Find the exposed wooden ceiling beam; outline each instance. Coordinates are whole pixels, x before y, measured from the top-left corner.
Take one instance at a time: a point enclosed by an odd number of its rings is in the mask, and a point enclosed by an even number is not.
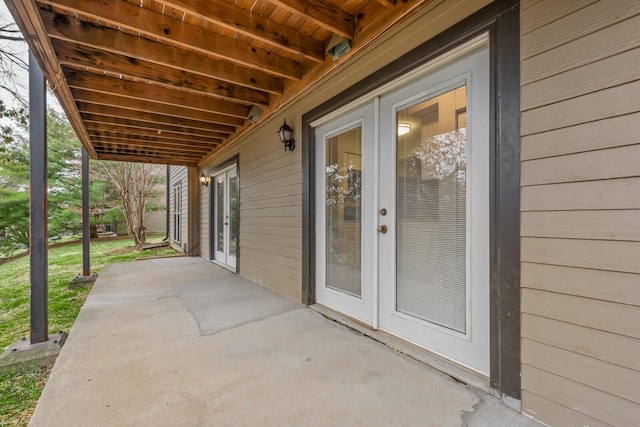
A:
[[[152,123],[156,123],[160,125],[167,125],[185,127],[205,131],[232,133],[236,130],[234,127],[225,125],[180,117],[175,116],[168,113],[166,114],[151,113],[144,110],[132,112],[133,110],[123,108],[84,102],[77,102],[77,108],[82,114],[87,113],[102,115],[124,119],[129,119]]]
[[[291,53],[301,55],[311,60],[321,63],[325,61],[324,43],[306,36],[290,28],[255,14],[226,2],[213,2],[209,0],[162,0],[163,3],[181,11],[201,17],[217,25],[279,48]]]
[[[169,165],[175,165],[192,167],[197,166],[197,161],[190,159],[180,158],[176,156],[152,156],[136,155],[128,153],[117,153],[96,147],[97,156],[99,160],[113,161],[134,162]]]
[[[170,156],[174,156],[185,159],[197,159],[203,156],[199,153],[186,153],[188,152],[180,153],[172,152],[171,150],[163,152],[163,149],[156,149],[150,145],[144,146],[141,148],[134,148],[133,146],[126,143],[122,143],[104,141],[95,143],[97,151],[101,147],[107,150],[111,150],[112,152],[125,153],[130,153],[134,155],[141,155],[157,157]]]
[[[346,12],[338,8],[334,5],[323,0],[268,0],[269,2],[285,9],[294,14],[313,21],[318,25],[332,32],[349,39],[354,38],[354,17]]]
[[[77,101],[87,102],[132,110],[128,112],[129,116],[133,119],[141,112],[164,114],[168,116],[177,117],[224,125],[227,133],[235,133],[235,127],[244,126],[245,120],[238,117],[231,117],[216,113],[171,105],[164,104],[150,100],[124,97],[118,94],[109,94],[101,92],[96,92],[90,89],[72,87],[71,91]]]
[[[111,138],[107,137],[93,136],[92,141],[96,144],[113,144],[114,146],[119,145],[123,147],[137,147],[137,149],[144,149],[169,152],[179,154],[183,153],[185,154],[201,156],[216,148],[215,146],[207,147],[203,149],[199,148],[185,148],[175,145],[160,143],[150,143],[145,141],[131,140],[124,138]]]
[[[245,43],[238,43],[233,39],[209,32],[204,32],[201,28],[139,6],[135,4],[116,0],[41,0],[40,3],[63,9],[72,13],[76,13],[136,32],[143,34],[150,38],[162,40],[168,43],[181,45],[185,49],[194,50],[257,69],[276,76],[297,80],[302,77],[302,67],[301,63],[273,54],[266,50],[255,48]],[[61,21],[65,19],[63,15],[59,15],[55,18]]]
[[[210,78],[216,78],[234,84],[274,94],[283,94],[283,79],[265,74],[258,71],[197,53],[129,34],[92,23],[88,23],[69,16],[58,19],[52,11],[41,10],[42,18],[49,34],[52,38],[83,45],[141,60]]]
[[[144,112],[166,115],[165,121],[170,122],[172,118],[181,118],[206,122],[215,125],[220,125],[217,127],[213,126],[217,131],[231,134],[235,132],[235,127],[241,119],[223,116],[219,114],[158,103],[141,99],[128,98],[117,95],[107,94],[86,89],[72,88],[72,92],[77,102],[90,103],[101,106],[118,108],[126,110],[117,116],[136,119]],[[244,123],[243,119],[240,123]]]
[[[190,143],[187,141],[180,142],[175,140],[143,135],[124,134],[99,130],[88,129],[88,132],[92,139],[94,141],[98,139],[124,141],[130,141],[133,143],[150,143],[149,146],[164,146],[171,148],[183,149],[186,151],[204,152],[209,151],[219,145],[223,141],[213,141],[207,144],[198,144]]]
[[[206,95],[233,102],[239,102],[251,105],[269,105],[269,97],[267,93],[232,84],[219,80],[144,61],[134,59],[121,55],[103,51],[90,47],[70,43],[55,39],[51,41],[58,55],[59,62],[77,70],[92,69],[121,75],[130,79],[142,79],[152,81],[173,87],[183,91],[201,95]]]
[[[106,115],[87,113],[83,113],[82,116],[87,127],[97,126],[96,125],[114,128],[130,129],[132,132],[147,131],[155,133],[159,130],[164,133],[165,132],[173,134],[180,135],[184,138],[188,139],[192,137],[209,138],[226,138],[228,134],[214,131],[191,128],[131,119],[128,119]]]
[[[182,153],[172,152],[171,150],[165,151],[161,149],[155,149],[151,146],[148,146],[140,148],[134,148],[130,145],[125,143],[123,144],[119,144],[115,142],[107,142],[104,141],[95,143],[97,152],[102,148],[105,151],[109,151],[122,154],[123,153],[129,153],[135,155],[140,155],[158,157],[166,157],[175,156],[184,159],[192,159],[194,160],[202,157],[202,155],[198,153]]]
[[[395,0],[376,0],[378,3],[387,8],[393,8],[395,5]]]
[[[250,110],[248,106],[176,90],[146,83],[132,81],[63,67],[68,86],[72,88],[84,89],[107,94],[116,95],[120,97],[143,100],[150,99],[157,103],[197,110],[222,116],[221,120],[225,117],[229,116],[242,119],[246,118]]]
[[[101,106],[107,106],[125,109],[128,118],[135,119],[142,112],[161,114],[173,117],[181,117],[187,119],[191,119],[224,126],[224,132],[230,134],[234,132],[239,119],[236,117],[226,117],[216,113],[209,113],[205,111],[197,110],[193,110],[189,108],[172,106],[151,101],[146,101],[142,99],[124,98],[117,95],[111,95],[99,92],[94,92],[90,90],[72,88],[71,91],[75,97],[77,102],[91,103]]]
[[[185,159],[198,160],[210,153],[215,149],[213,148],[206,152],[188,152],[172,147],[167,147],[142,143],[133,141],[132,142],[120,140],[112,140],[97,138],[93,141],[97,151],[107,152],[113,154],[121,154],[130,153],[134,155],[151,155],[155,157],[164,157],[171,158],[173,157]]]
[[[120,134],[139,136],[157,137],[166,140],[172,140],[178,143],[183,144],[200,145],[207,146],[218,143],[229,136],[222,133],[211,134],[210,136],[203,136],[191,135],[154,129],[148,129],[136,127],[108,124],[85,120],[85,124],[88,132],[97,131],[108,131]]]

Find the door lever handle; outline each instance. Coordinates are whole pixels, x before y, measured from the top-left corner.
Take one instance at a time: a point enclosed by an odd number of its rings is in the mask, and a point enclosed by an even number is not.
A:
[[[386,234],[388,229],[386,225],[382,225],[377,227],[377,231],[383,234]]]

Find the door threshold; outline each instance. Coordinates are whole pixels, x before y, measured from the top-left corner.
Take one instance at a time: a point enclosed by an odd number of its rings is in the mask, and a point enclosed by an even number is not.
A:
[[[227,264],[221,262],[213,259],[209,261],[210,262],[223,268],[235,274],[237,271],[235,267],[232,267]]]
[[[359,321],[334,310],[326,306],[317,303],[308,307],[332,320],[358,332],[414,359],[430,366],[452,377],[456,380],[472,387],[480,389],[490,394],[493,394],[488,377],[461,365],[446,359],[423,348],[401,339],[384,331],[372,329],[371,327]]]

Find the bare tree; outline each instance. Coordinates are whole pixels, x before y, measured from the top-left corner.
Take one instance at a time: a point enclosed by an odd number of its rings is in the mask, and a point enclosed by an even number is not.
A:
[[[129,234],[133,239],[137,248],[141,249],[146,240],[146,229],[144,223],[144,219],[149,199],[154,196],[156,186],[159,182],[159,176],[153,173],[152,165],[140,163],[99,161],[98,164],[100,169],[106,178],[114,185],[121,200],[123,211],[128,229]]]
[[[21,77],[25,75],[28,68],[27,57],[27,46],[20,32],[10,17],[2,15],[0,18],[0,89],[12,96],[20,107],[26,106],[27,102],[25,95],[25,83]]]

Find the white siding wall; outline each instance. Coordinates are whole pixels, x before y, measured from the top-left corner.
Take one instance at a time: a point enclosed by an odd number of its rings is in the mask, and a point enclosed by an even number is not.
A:
[[[240,247],[239,270],[241,275],[296,301],[301,301],[302,278],[301,273],[302,224],[301,219],[302,184],[301,149],[302,139],[300,133],[302,115],[327,100],[339,94],[368,75],[488,4],[491,0],[479,0],[471,2],[463,0],[447,0],[439,2],[431,2],[398,27],[376,41],[366,50],[336,72],[321,80],[275,115],[257,126],[247,137],[206,164],[204,168],[205,173],[232,156],[239,153],[240,187]],[[294,135],[298,145],[295,151],[285,153],[276,133],[285,117],[297,133]],[[201,207],[202,217],[208,221],[209,207],[208,196]],[[202,225],[203,234],[209,239],[209,231]]]
[[[524,411],[550,425],[637,426],[640,421],[640,68],[640,2],[604,0],[523,0],[521,10],[522,208],[522,402]]]
[[[188,214],[187,210],[188,202],[188,191],[187,168],[182,166],[170,166],[170,178],[169,189],[170,193],[169,204],[170,226],[169,232],[170,242],[171,246],[180,250],[183,250],[187,242],[188,230],[188,223],[187,218]],[[181,236],[180,243],[173,240],[173,226],[174,190],[174,186],[179,183],[181,184],[182,191]]]

